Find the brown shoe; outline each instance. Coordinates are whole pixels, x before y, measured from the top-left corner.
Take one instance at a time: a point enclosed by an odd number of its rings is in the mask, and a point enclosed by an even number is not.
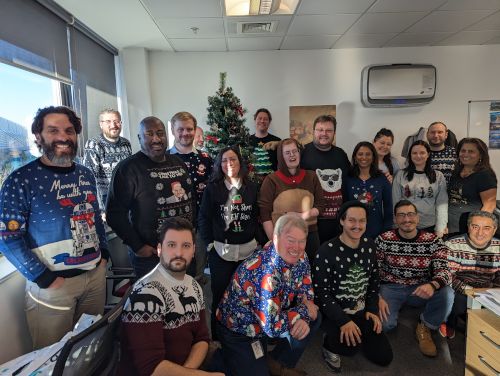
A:
[[[307,372],[297,368],[288,368],[283,365],[268,355],[267,358],[267,362],[269,369],[270,375],[273,376],[306,376]]]
[[[418,323],[416,330],[416,337],[419,343],[419,348],[422,353],[427,356],[432,357],[437,356],[437,350],[434,342],[431,335],[430,329],[422,323]]]

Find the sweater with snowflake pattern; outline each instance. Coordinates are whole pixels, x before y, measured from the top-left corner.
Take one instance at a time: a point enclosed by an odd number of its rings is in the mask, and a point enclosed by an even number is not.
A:
[[[377,237],[376,241],[377,251],[377,257],[379,265],[379,271],[381,283],[392,283],[406,285],[418,285],[436,281],[441,288],[451,283],[451,275],[448,265],[447,258],[448,250],[440,238],[436,237],[434,234],[420,229],[414,239],[405,239],[399,235],[398,229],[394,229],[383,233]]]
[[[216,318],[222,325],[234,332],[250,337],[262,337],[267,336],[273,338],[280,337],[289,331],[297,320],[302,319],[308,323],[310,319],[306,305],[301,301],[305,295],[309,301],[314,299],[308,259],[301,258],[295,265],[287,264],[279,255],[273,244],[257,252],[255,252],[240,265],[231,280],[217,309]]]
[[[359,246],[355,249],[348,247],[338,237],[322,244],[315,258],[313,268],[313,283],[315,291],[315,300],[323,314],[330,320],[334,321],[340,327],[352,319],[348,316],[364,310],[378,315],[378,304],[379,282],[378,268],[376,256],[376,246],[373,240],[365,237],[361,239]]]

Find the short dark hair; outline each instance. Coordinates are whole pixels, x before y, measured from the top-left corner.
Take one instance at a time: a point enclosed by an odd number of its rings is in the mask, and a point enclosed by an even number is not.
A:
[[[418,211],[416,205],[410,201],[405,199],[404,199],[397,202],[394,207],[394,215],[396,215],[397,211],[397,209],[403,206],[412,206],[417,214],[418,214]]]
[[[338,215],[340,220],[345,220],[346,218],[348,209],[353,208],[360,208],[364,209],[367,218],[368,216],[368,210],[366,204],[365,204],[360,201],[356,200],[353,200],[343,203],[339,209],[339,211]]]
[[[448,131],[448,129],[445,123],[441,121],[434,121],[436,122],[432,122],[428,127],[428,130],[426,131],[429,131],[431,127],[438,124],[442,124],[445,128],[446,131]]]
[[[52,114],[62,114],[67,115],[70,122],[73,126],[75,130],[76,134],[80,134],[82,129],[82,125],[80,117],[76,114],[74,110],[66,106],[51,106],[43,108],[39,108],[35,116],[31,127],[31,131],[33,135],[40,134],[43,130],[43,124],[45,116]]]
[[[140,129],[150,125],[152,125],[156,123],[160,123],[163,127],[165,127],[164,123],[158,118],[154,116],[149,116],[143,119],[142,119],[139,125],[140,127]]]
[[[334,128],[334,132],[336,133],[336,129],[337,123],[336,118],[332,115],[319,115],[314,121],[313,126],[313,130],[315,130],[316,124],[319,123],[324,123],[329,122],[333,123]]]
[[[260,112],[263,112],[267,114],[269,118],[270,123],[272,121],[272,117],[270,111],[268,109],[264,108],[260,108],[255,112],[254,117],[254,119],[255,121],[257,117]]]
[[[194,229],[192,223],[187,220],[183,218],[179,217],[172,217],[166,219],[162,224],[159,231],[158,242],[161,244],[164,240],[166,234],[168,230],[185,231],[189,231],[192,236],[192,240],[194,243]]]

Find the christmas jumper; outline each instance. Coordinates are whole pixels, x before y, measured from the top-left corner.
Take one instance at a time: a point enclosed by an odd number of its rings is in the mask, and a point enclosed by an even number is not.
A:
[[[453,174],[448,187],[449,206],[448,209],[448,229],[450,234],[459,232],[459,221],[462,214],[482,209],[482,201],[479,193],[490,189],[497,188],[497,180],[495,174],[488,170],[482,170],[473,173],[466,177],[461,177],[460,174]]]
[[[95,180],[90,170],[83,166],[75,163],[70,167],[56,167],[44,165],[39,158],[13,172],[4,183],[0,192],[0,250],[15,267],[29,280],[34,282],[41,288],[46,288],[58,277],[70,278],[95,268],[102,258],[108,259],[107,246],[104,227],[99,212]]]
[[[264,138],[260,138],[253,134],[249,137],[249,144],[253,149],[254,158],[255,158],[254,164],[255,170],[255,174],[263,176],[262,178],[267,175],[271,173],[277,169],[277,159],[276,150],[266,150],[262,147],[267,143],[273,141],[281,141],[280,138],[269,133]]]
[[[432,233],[420,229],[414,239],[406,239],[400,236],[398,230],[394,229],[383,233],[376,238],[377,256],[381,283],[392,283],[406,285],[415,285],[427,283],[431,281],[436,281],[442,287],[450,284],[451,280],[451,276],[447,262],[447,256],[448,250],[444,243]]]
[[[160,263],[159,265],[135,284],[122,314],[122,354],[119,374],[151,375],[161,361],[167,360],[182,366],[187,359],[193,346],[200,341],[209,342],[209,337],[202,289],[192,277],[185,275],[183,280],[178,280],[168,273]]]
[[[201,204],[204,190],[208,183],[209,178],[212,172],[213,162],[209,155],[205,152],[193,148],[192,152],[185,154],[179,152],[175,146],[168,150],[167,149],[167,154],[172,154],[178,156],[183,161],[187,168],[189,175],[191,178],[193,187],[196,193],[196,204],[197,212]]]
[[[343,149],[332,145],[331,149],[327,151],[318,150],[312,142],[305,145],[301,155],[301,167],[304,169],[314,171],[317,175],[322,187],[325,206],[320,218],[335,219],[338,211],[344,201],[345,195],[345,181],[348,171],[351,166],[347,155]]]
[[[360,240],[359,246],[355,249],[349,247],[342,242],[338,236],[330,241],[322,244],[315,258],[313,268],[313,281],[316,301],[323,314],[330,320],[334,321],[339,327],[352,320],[349,315],[354,315],[359,312],[367,311],[378,315],[379,275],[376,254],[376,246],[373,240],[365,237]]]
[[[302,257],[295,265],[287,264],[279,255],[273,243],[268,247],[255,253],[244,261],[237,269],[218,307],[216,315],[218,321],[229,330],[250,337],[262,337],[267,336],[272,338],[281,337],[290,330],[295,322],[300,319],[310,322],[306,305],[302,301],[305,295],[309,301],[314,299],[314,293],[312,287],[309,262]]]
[[[142,152],[138,152],[120,163],[116,168],[111,182],[107,204],[106,218],[109,225],[124,242],[136,253],[145,244],[156,247],[158,243],[158,231],[166,218],[175,217],[182,217],[193,223],[195,203],[191,180],[184,164],[177,156],[167,155],[165,162],[154,162]],[[173,189],[178,188],[182,194],[179,198],[174,195]]]
[[[96,180],[99,203],[100,209],[104,211],[113,170],[121,160],[124,160],[132,154],[131,145],[127,139],[121,137],[115,142],[108,141],[102,134],[94,138],[89,139],[85,145],[83,164],[91,170]]]
[[[448,186],[456,164],[458,160],[456,150],[452,146],[446,145],[444,149],[439,151],[431,151],[429,158],[430,158],[431,162],[431,166],[434,170],[442,172],[445,178],[447,186]]]
[[[400,200],[405,199],[410,201],[416,206],[419,217],[419,221],[418,228],[427,228],[435,225],[435,231],[442,232],[446,227],[448,219],[448,199],[445,176],[439,171],[436,171],[436,181],[431,184],[427,176],[424,172],[416,171],[411,181],[408,180],[406,171],[400,170],[394,178],[392,188],[392,194],[393,204],[396,205]]]
[[[206,245],[215,241],[230,244],[242,244],[250,242],[255,236],[258,224],[258,207],[257,202],[258,186],[256,183],[249,181],[243,184],[238,188],[231,186],[230,191],[224,181],[209,183],[205,190],[198,218],[199,230]]]
[[[368,209],[368,220],[366,228],[365,236],[375,239],[374,238],[384,231],[391,229],[393,226],[392,197],[391,186],[387,179],[383,174],[376,177],[372,177],[365,181],[357,177],[347,176],[345,183],[346,187],[347,200],[356,200],[365,204]]]
[[[500,240],[494,237],[484,248],[480,249],[472,245],[467,235],[465,234],[447,240],[446,244],[449,250],[448,257],[448,264],[452,274],[452,286],[455,291],[463,294],[467,288],[496,288],[500,287]]]

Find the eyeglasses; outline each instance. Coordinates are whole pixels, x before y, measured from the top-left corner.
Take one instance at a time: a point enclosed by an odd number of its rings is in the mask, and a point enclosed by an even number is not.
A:
[[[287,156],[291,156],[299,154],[299,150],[295,149],[295,150],[286,151],[283,153]]]
[[[100,122],[105,124],[108,125],[114,124],[115,125],[121,125],[122,123],[122,121],[118,120],[101,120]]]
[[[321,133],[332,134],[334,133],[334,130],[332,129],[326,129],[317,128],[316,127],[315,132]]]
[[[410,218],[411,219],[416,218],[417,214],[416,212],[409,212],[407,213],[398,213],[397,212],[396,217],[402,219],[406,217]]]

